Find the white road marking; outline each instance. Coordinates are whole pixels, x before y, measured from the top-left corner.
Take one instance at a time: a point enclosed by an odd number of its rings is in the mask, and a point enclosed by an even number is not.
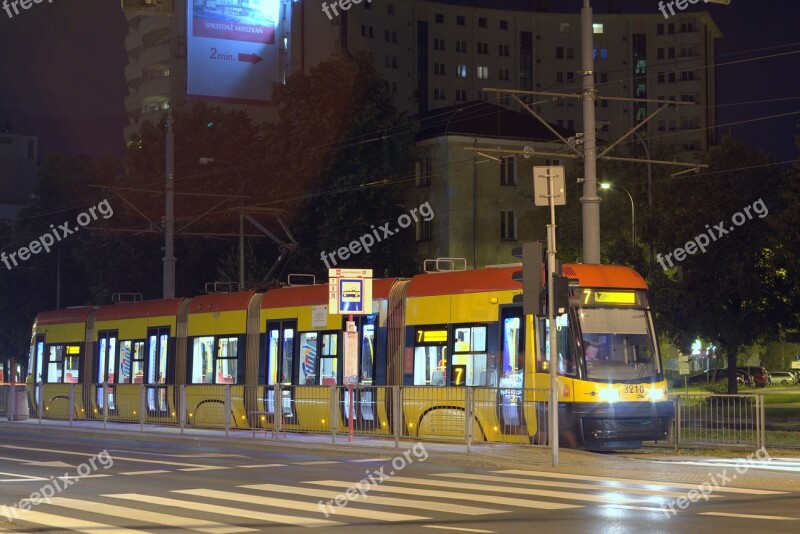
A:
[[[504,493],[518,495],[526,495],[538,497],[548,497],[567,500],[573,500],[604,503],[613,502],[628,504],[646,502],[641,499],[634,499],[616,495],[591,495],[579,493],[515,487],[493,486],[489,491],[496,493]],[[487,491],[487,485],[434,480],[396,476],[390,479],[388,483],[403,483],[437,487],[451,489],[471,490],[481,492]]]
[[[192,468],[207,467],[216,467],[205,465],[184,463],[171,461],[159,460],[154,460],[116,456],[110,456],[115,461],[124,461],[172,466],[179,466]],[[86,458],[90,458],[97,454],[93,452],[88,453],[82,452],[75,452],[65,451],[58,449],[30,448],[11,445],[0,445],[0,448],[22,449],[28,451],[45,452],[65,455],[80,456]]]
[[[302,466],[313,465],[321,465],[338,464],[343,462],[335,461],[306,461],[304,462],[295,462],[291,464],[294,465],[298,465]]]
[[[654,488],[672,488],[697,489],[699,484],[694,484],[656,481],[636,479],[625,479],[584,475],[545,472],[521,470],[502,470],[495,473],[560,479],[602,481],[617,482],[625,484],[636,484],[643,485]],[[783,494],[788,493],[783,491],[764,490],[716,486],[708,478],[704,482],[712,484],[714,492],[721,492],[756,495],[766,495]],[[718,479],[718,483],[723,481]]]
[[[221,523],[193,518],[187,518],[145,510],[131,508],[97,502],[84,501],[75,499],[57,497],[51,499],[53,505],[86,512],[112,516],[119,518],[133,518],[138,521],[157,524],[163,526],[212,534],[231,534],[245,532],[255,532],[256,529],[228,525]]]
[[[577,505],[527,499],[519,499],[503,496],[466,494],[462,493],[395,486],[388,486],[384,484],[372,490],[373,492],[392,493],[418,496],[450,499],[502,505],[538,509],[566,509],[581,508],[581,505]],[[352,482],[329,480],[320,480],[303,483],[337,488],[342,491],[350,486]]]
[[[259,468],[280,467],[285,467],[288,465],[286,464],[258,464],[254,465],[245,465],[235,466],[238,468],[243,468],[247,469],[252,468]]]
[[[33,510],[29,510],[19,517],[21,521],[28,522],[49,527],[59,530],[70,530],[92,534],[97,534],[101,532],[104,534],[150,534],[146,531],[143,531],[119,527],[112,525],[77,519],[60,515],[49,514]]]
[[[383,462],[392,460],[392,458],[373,458],[363,459],[347,460],[344,462],[349,463],[372,463]]]
[[[641,494],[657,496],[672,497],[682,497],[686,495],[686,492],[679,492],[665,491],[643,488],[634,488],[584,483],[559,482],[518,478],[514,477],[505,477],[486,475],[477,475],[465,473],[449,473],[447,474],[435,474],[434,476],[451,478],[455,478],[479,481],[497,482],[549,487],[558,487],[572,489],[600,491],[613,491],[623,493]],[[709,495],[709,497],[718,498],[722,496]]]
[[[366,494],[367,500],[363,499],[360,493],[350,502],[357,503],[366,503],[384,506],[390,506],[451,513],[472,516],[504,513],[508,511],[483,508],[475,506],[463,506],[445,502],[438,502],[427,500],[419,500],[376,496],[368,492]],[[326,501],[335,499],[340,493],[322,489],[295,487],[288,488],[282,485],[265,484],[239,486],[243,488],[282,493],[289,492],[294,495],[300,495],[312,497],[319,497]]]
[[[664,513],[665,511],[669,512],[669,509],[653,507],[637,506],[628,505],[612,504],[608,504],[606,505],[601,505],[602,508],[626,509],[631,510],[635,510],[655,512]]]
[[[168,506],[190,510],[194,512],[201,510],[206,513],[210,513],[254,520],[306,527],[330,527],[343,525],[343,523],[321,519],[297,517],[286,515],[246,510],[200,502],[186,501],[141,494],[131,493],[127,494],[107,494],[102,497],[130,500],[136,502],[140,502],[157,505]]]
[[[239,493],[205,489],[195,489],[191,490],[176,490],[172,493],[178,493],[223,500],[230,500],[236,502],[253,504],[261,506],[271,506],[313,513],[323,513],[323,510],[328,511],[332,508],[333,512],[330,516],[349,516],[358,518],[394,522],[407,521],[429,520],[433,518],[420,516],[387,512],[382,510],[376,511],[345,507],[338,507],[333,505],[327,509],[316,504],[293,500],[275,498]],[[292,488],[286,488],[288,492],[292,493]]]
[[[137,471],[118,473],[120,475],[132,476],[139,475],[162,474],[172,472],[167,470],[147,470],[145,471]]]
[[[482,533],[493,533],[497,531],[495,531],[476,529],[467,528],[459,527],[455,527],[435,525],[423,525],[422,528],[440,529],[447,530],[452,530],[465,532]]]
[[[773,462],[757,461],[753,460],[749,461],[744,460],[734,461],[727,459],[718,459],[714,460],[705,460],[701,461],[697,460],[673,461],[656,461],[660,463],[700,466],[734,468],[738,466],[749,469],[789,472],[800,472],[800,465],[785,462],[778,464]]]
[[[36,480],[42,480],[45,478],[33,476],[20,474],[10,473],[4,472],[0,472],[0,476],[11,476],[23,479]]]
[[[192,472],[196,471],[200,471],[219,470],[231,469],[231,467],[221,466],[200,466],[202,467],[181,468],[176,470],[181,471]]]
[[[773,520],[789,521],[798,520],[798,518],[779,516],[754,515],[748,514],[742,514],[719,512],[702,512],[697,515],[704,515],[739,518],[750,519]]]

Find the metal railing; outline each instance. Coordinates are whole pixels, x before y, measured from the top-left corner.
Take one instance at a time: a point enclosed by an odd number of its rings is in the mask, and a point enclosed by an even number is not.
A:
[[[672,396],[675,407],[675,413],[673,439],[676,450],[681,446],[692,445],[717,446],[717,445],[759,448],[766,445],[764,406],[764,399],[762,395],[692,394],[681,393]]]
[[[48,419],[69,421],[70,425],[92,422],[137,424],[142,431],[146,425],[165,425],[181,428],[224,428],[227,434],[243,430],[279,439],[298,433],[327,435],[334,444],[344,436],[369,436],[393,440],[398,447],[401,439],[461,442],[469,449],[477,442],[547,445],[548,389],[406,386],[357,386],[352,389],[339,385],[324,386],[246,385],[86,384],[0,384],[0,416],[16,421],[26,419]],[[690,446],[737,446],[758,448],[766,445],[764,398],[760,395],[675,394],[671,396],[675,409],[672,445],[676,448]]]

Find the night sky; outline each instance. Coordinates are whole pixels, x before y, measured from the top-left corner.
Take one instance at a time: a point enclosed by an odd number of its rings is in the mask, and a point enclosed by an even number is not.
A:
[[[13,131],[40,136],[40,157],[51,152],[97,156],[120,156],[124,153],[123,129],[126,124],[124,101],[127,91],[124,78],[126,22],[118,0],[54,0],[52,4],[39,3],[11,18],[0,11],[0,131],[10,122]],[[718,73],[719,125],[725,130],[727,124],[773,115],[793,114],[789,116],[730,127],[733,133],[751,146],[764,148],[780,161],[797,158],[794,136],[800,115],[800,38],[797,34],[797,21],[800,16],[800,3],[796,0],[732,0],[730,7],[699,3],[687,11],[709,9],[725,36],[718,46],[719,63],[789,53],[782,56],[719,67]],[[621,10],[658,12],[658,0],[620,0]],[[501,6],[505,4],[529,5],[528,0],[474,0],[463,4]],[[581,0],[552,0],[553,10],[578,9]],[[609,1],[592,0],[596,12],[605,12]],[[728,106],[735,103],[780,99],[789,99],[778,102]]]

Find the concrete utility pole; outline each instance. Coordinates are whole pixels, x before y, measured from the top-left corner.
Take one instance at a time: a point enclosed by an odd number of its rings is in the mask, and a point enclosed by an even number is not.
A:
[[[583,97],[584,171],[583,195],[580,199],[582,206],[583,230],[583,262],[589,264],[600,264],[600,198],[597,193],[595,107],[593,24],[593,12],[590,6],[590,0],[584,0],[581,13]]]
[[[173,118],[172,113],[170,109],[167,119],[166,154],[165,212],[164,224],[165,244],[165,252],[163,260],[163,299],[175,298],[175,269],[176,259],[174,255],[174,149]]]

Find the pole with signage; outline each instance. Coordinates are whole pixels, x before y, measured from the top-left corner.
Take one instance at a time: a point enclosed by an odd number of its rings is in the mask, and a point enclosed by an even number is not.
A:
[[[548,416],[552,455],[552,463],[553,467],[557,466],[559,461],[558,408],[558,381],[557,377],[558,361],[555,309],[555,282],[554,277],[562,275],[555,272],[556,266],[556,238],[555,205],[566,205],[565,189],[565,174],[563,166],[553,166],[543,167],[535,166],[534,171],[534,193],[536,205],[548,205],[550,209],[550,223],[547,228],[548,232],[547,252],[548,260],[548,280],[547,313],[549,328],[549,355],[550,392]]]
[[[354,410],[354,389],[358,384],[359,380],[358,369],[358,334],[356,325],[353,319],[353,315],[367,315],[372,313],[372,269],[329,269],[329,304],[328,309],[330,314],[348,315],[344,335],[344,383],[348,388],[348,427],[349,441],[353,442]]]

